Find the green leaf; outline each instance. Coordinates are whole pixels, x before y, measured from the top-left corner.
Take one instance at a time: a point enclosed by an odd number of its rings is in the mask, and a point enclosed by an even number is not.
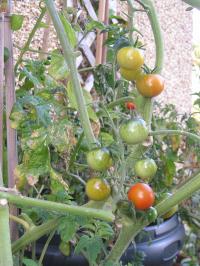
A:
[[[80,239],[75,249],[75,253],[78,254],[80,254],[83,250],[86,255],[88,260],[92,263],[96,262],[97,257],[100,253],[103,246],[103,244],[102,239],[96,236],[88,237],[90,236],[84,235],[80,238]]]
[[[94,122],[98,122],[98,119],[95,112],[94,111],[91,106],[93,102],[91,94],[83,88],[83,93],[85,101],[87,105],[87,109],[90,120],[91,118]],[[68,82],[67,91],[68,96],[70,104],[70,107],[75,109],[78,110],[78,106],[77,104],[75,95],[73,87],[71,82]]]
[[[13,14],[12,14],[11,18],[10,22],[11,20],[11,28],[14,32],[15,31],[19,30],[22,26],[24,20],[24,16],[23,15]]]
[[[42,22],[40,22],[38,26],[38,28],[48,28],[48,25],[46,23]]]
[[[67,242],[72,239],[76,232],[78,228],[78,225],[74,217],[72,216],[67,216],[62,218],[58,227],[58,231],[61,237],[61,240],[65,242]]]
[[[50,75],[51,76],[57,80],[66,79],[69,74],[69,72],[67,64],[63,56],[58,50],[54,50],[51,55],[51,63],[48,69],[48,71]]]
[[[70,153],[71,148],[73,147],[73,142],[75,145],[75,140],[73,132],[73,129],[71,125],[67,119],[64,119],[56,123],[53,123],[52,126],[48,127],[48,143],[49,143],[55,147],[57,151],[61,153],[66,152]]]
[[[26,154],[26,159],[24,162],[24,167],[25,165],[27,175],[29,175],[38,176],[49,172],[50,168],[50,156],[48,147],[43,145],[44,146],[42,146],[35,150],[28,150]]]
[[[94,30],[95,29],[104,30],[106,27],[102,22],[93,20],[91,21],[90,22],[86,24],[86,31],[89,32]]]
[[[63,12],[62,12],[58,15],[60,15],[60,18],[64,27],[65,31],[70,43],[71,43],[72,47],[75,47],[77,43],[77,40],[75,32],[71,25],[65,16]]]
[[[26,258],[22,258],[24,259],[22,260],[24,265],[27,266],[38,266],[38,262],[37,264],[34,260]]]
[[[111,145],[114,141],[113,136],[110,134],[105,132],[101,132],[99,137],[101,141],[102,145],[102,146],[106,147]]]
[[[164,181],[167,186],[171,186],[173,182],[173,178],[174,178],[176,172],[176,168],[175,164],[173,160],[167,157],[165,157],[164,170],[165,175],[165,179]]]

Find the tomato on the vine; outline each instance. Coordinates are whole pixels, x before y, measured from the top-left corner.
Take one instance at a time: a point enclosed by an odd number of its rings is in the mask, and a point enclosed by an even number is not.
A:
[[[157,211],[154,207],[150,207],[147,212],[147,218],[150,224],[151,223],[156,221],[154,220],[156,220],[158,215]]]
[[[135,174],[141,178],[146,179],[152,178],[156,173],[157,169],[157,166],[154,160],[149,158],[146,159],[137,161],[134,166],[134,168]]]
[[[127,102],[126,101],[125,106],[128,110],[135,110],[136,109],[136,105],[132,102]]]
[[[86,193],[89,199],[92,200],[97,201],[101,201],[105,200],[110,196],[111,190],[110,186],[109,185],[106,180],[99,178],[95,177],[90,179],[89,179],[86,184]]]
[[[70,242],[66,242],[62,241],[61,242],[59,245],[59,249],[60,251],[63,255],[68,256],[70,255]]]
[[[142,73],[142,72],[141,68],[134,70],[126,69],[128,68],[122,68],[121,66],[120,70],[121,76],[125,79],[129,81],[132,81],[136,80],[141,77]]]
[[[128,144],[138,144],[142,142],[147,139],[148,135],[148,129],[146,124],[144,120],[142,119],[133,119],[123,123],[120,127],[119,132],[122,139],[122,140]]]
[[[117,53],[117,61],[120,67],[131,70],[136,70],[140,68],[144,63],[144,58],[142,53],[139,49],[129,46],[128,47],[124,47],[120,49]]]
[[[164,89],[164,79],[161,75],[157,74],[147,74],[145,75],[144,75],[140,78],[136,80],[136,86],[140,94],[144,96],[145,97],[151,98],[156,96],[160,94]]]
[[[148,184],[142,183],[136,183],[129,189],[128,194],[128,198],[134,205],[136,209],[141,210],[145,210],[149,208],[153,205],[155,198],[155,197],[154,193],[152,189]]]
[[[87,162],[90,168],[97,171],[102,171],[106,170],[112,166],[112,159],[109,150],[105,148],[99,148],[92,150],[87,153]]]

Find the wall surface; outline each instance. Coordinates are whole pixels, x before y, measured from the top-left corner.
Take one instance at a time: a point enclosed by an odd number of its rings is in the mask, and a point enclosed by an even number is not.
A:
[[[154,0],[159,17],[164,39],[165,51],[165,62],[163,71],[163,75],[166,80],[166,87],[165,92],[160,96],[156,98],[163,103],[172,103],[176,105],[177,109],[181,112],[188,112],[191,107],[191,84],[192,62],[192,12],[186,11],[187,5],[180,0]],[[22,47],[28,35],[28,33],[33,26],[36,19],[39,13],[38,6],[39,1],[26,0],[22,1],[14,1],[14,12],[24,14],[25,18],[24,27],[19,31],[14,34],[14,41],[18,46]],[[145,54],[147,63],[151,66],[153,66],[154,60],[154,43],[152,34],[146,14],[141,12],[135,16],[135,25],[144,35],[143,39],[146,45],[146,50]],[[44,29],[41,28],[37,33],[32,43],[31,48],[38,49],[41,45],[41,41],[43,37],[43,33]],[[50,37],[49,49],[55,48],[57,44],[54,32],[52,30]],[[126,12],[127,8],[125,4],[121,5],[118,1],[118,10]],[[18,53],[17,48],[14,53]],[[36,56],[33,52],[31,56]]]

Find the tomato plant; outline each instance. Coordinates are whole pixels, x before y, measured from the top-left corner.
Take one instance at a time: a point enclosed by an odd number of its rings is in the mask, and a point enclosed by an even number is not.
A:
[[[142,66],[144,62],[144,58],[141,51],[139,49],[132,47],[122,47],[117,53],[117,61],[120,67],[125,69],[132,70],[137,70]]]
[[[112,158],[111,158],[109,150],[105,148],[100,148],[102,149],[97,148],[97,149],[92,150],[88,152],[86,156],[87,156],[87,162],[89,166],[90,167],[94,170],[98,171],[102,171],[106,170],[111,167],[112,163]]]
[[[136,86],[140,94],[144,96],[145,97],[151,98],[159,95],[164,89],[164,78],[161,76],[157,74],[148,74],[144,75],[140,78],[136,80]]]
[[[157,166],[154,160],[149,158],[146,159],[137,161],[134,166],[134,170],[136,175],[141,178],[145,180],[146,178],[147,180],[151,178],[155,175],[157,170]]]
[[[148,184],[142,183],[136,183],[129,189],[128,194],[128,198],[134,205],[136,209],[141,210],[145,210],[149,208],[153,205],[155,198],[155,197],[154,193],[152,189]]]
[[[100,178],[96,178],[96,177],[88,180],[86,184],[86,193],[89,199],[96,201],[100,201],[105,200],[109,197],[111,190],[111,189],[108,183],[104,180]]]
[[[131,119],[133,120],[129,120],[121,125],[120,128],[120,135],[123,141],[128,144],[137,144],[142,142],[147,139],[148,135],[148,129],[144,120],[142,119]]]

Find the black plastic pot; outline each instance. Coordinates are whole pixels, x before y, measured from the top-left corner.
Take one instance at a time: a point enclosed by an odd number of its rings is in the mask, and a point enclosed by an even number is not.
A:
[[[176,214],[169,219],[158,225],[149,226],[144,229],[144,233],[140,233],[135,239],[137,251],[145,252],[145,256],[143,264],[146,266],[170,266],[173,264],[173,260],[181,249],[184,241],[185,236],[185,232],[184,227],[178,215]],[[132,244],[127,250],[122,257],[122,260],[124,264],[134,259],[135,248]]]
[[[143,232],[138,235],[135,240],[136,242],[136,248],[134,245],[130,245],[126,252],[124,254],[121,259],[124,265],[131,261],[133,261],[134,257],[135,251],[141,251],[145,253],[144,264],[146,266],[172,266],[173,260],[179,252],[182,247],[184,241],[185,233],[184,227],[177,214],[159,225],[155,225],[146,227]],[[68,257],[62,255],[58,248],[60,241],[59,236],[55,235],[55,236],[50,243],[43,262],[43,266],[90,266],[84,257],[72,254]],[[36,248],[36,255],[39,256],[46,241],[46,238],[42,237],[37,243]]]

